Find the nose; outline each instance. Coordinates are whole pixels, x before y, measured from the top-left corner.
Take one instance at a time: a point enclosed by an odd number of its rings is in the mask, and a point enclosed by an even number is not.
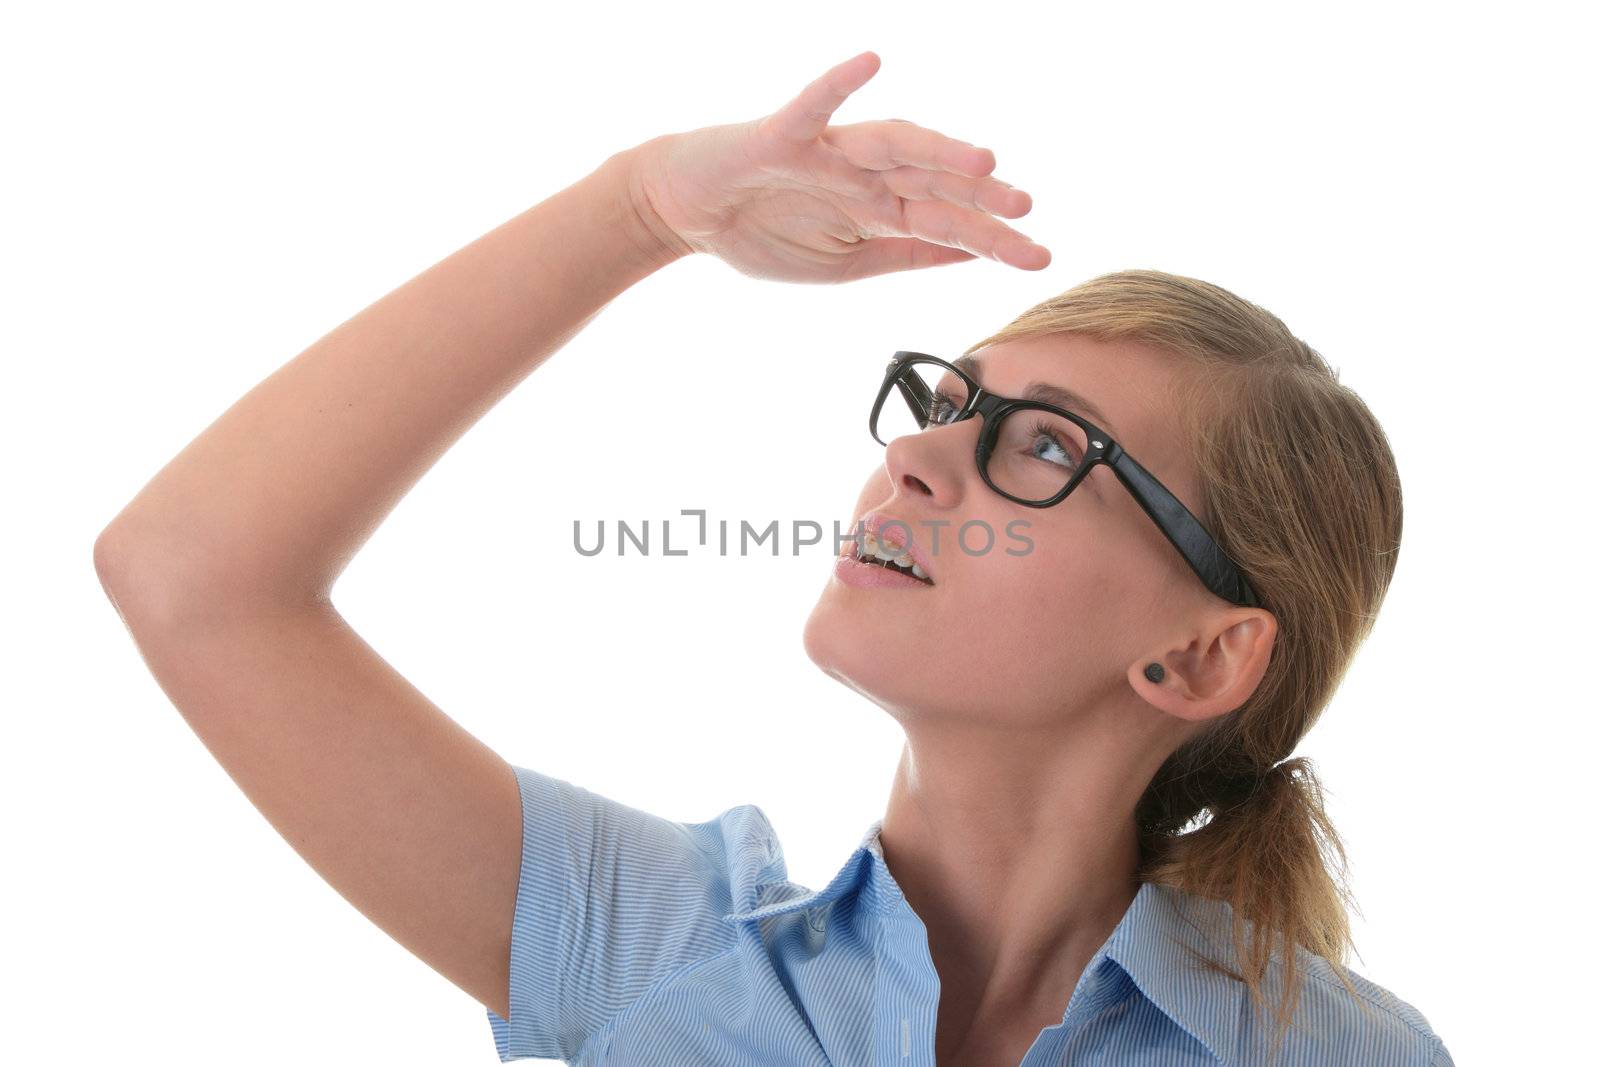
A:
[[[885,449],[885,464],[892,487],[908,496],[930,498],[928,502],[941,507],[952,507],[959,503],[967,489],[969,478],[977,478],[974,455],[980,420],[972,419],[891,439]]]

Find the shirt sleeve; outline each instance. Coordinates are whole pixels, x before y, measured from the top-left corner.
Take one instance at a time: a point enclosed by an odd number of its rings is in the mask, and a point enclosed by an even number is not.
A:
[[[1428,1067],[1455,1067],[1453,1059],[1441,1040],[1435,1036],[1436,1045]]]
[[[511,939],[509,975],[509,1020],[486,1010],[501,1062],[533,1057],[573,1060],[590,1037],[663,978],[686,965],[732,947],[737,931],[722,918],[732,910],[731,878],[745,880],[779,850],[766,816],[754,805],[740,805],[705,823],[670,821],[536,771],[514,766],[522,803],[522,852]]]

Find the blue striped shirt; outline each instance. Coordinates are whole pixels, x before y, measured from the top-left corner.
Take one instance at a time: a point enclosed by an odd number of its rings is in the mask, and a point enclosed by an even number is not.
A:
[[[818,892],[790,882],[778,838],[761,809],[747,803],[697,824],[669,821],[535,771],[516,767],[523,813],[522,857],[511,942],[508,1019],[487,1011],[500,1060],[544,1057],[583,1067],[932,1067],[940,983],[928,949],[927,931],[884,864],[877,820],[829,884]],[[1196,966],[1190,948],[1231,964],[1228,905],[1145,882],[1119,924],[1086,966],[1059,1023],[1041,1030],[1020,1066],[1115,1064],[1206,1067],[1265,1064],[1271,1019],[1256,1020],[1241,982]],[[1352,971],[1359,998],[1353,1001],[1325,960],[1298,949],[1303,978],[1297,1012],[1275,1064],[1454,1067],[1448,1052],[1418,1010]],[[1282,990],[1275,962],[1265,986],[1269,999]]]

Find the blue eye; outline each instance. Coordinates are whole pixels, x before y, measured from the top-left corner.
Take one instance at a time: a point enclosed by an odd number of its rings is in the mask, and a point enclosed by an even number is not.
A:
[[[1073,451],[1061,440],[1055,427],[1045,421],[1037,421],[1028,429],[1029,455],[1047,462],[1060,462],[1055,456],[1065,457],[1066,462],[1060,465],[1073,467],[1077,466],[1081,458],[1073,455]]]

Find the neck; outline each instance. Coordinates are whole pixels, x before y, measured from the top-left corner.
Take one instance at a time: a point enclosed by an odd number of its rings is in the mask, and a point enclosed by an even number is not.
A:
[[[929,934],[930,951],[942,982],[941,1015],[958,1012],[974,1022],[1053,1011],[1057,1023],[1084,965],[1114,929],[1135,897],[1139,846],[1133,810],[1164,755],[1154,739],[1123,723],[1095,738],[1066,739],[1031,731],[942,722],[909,726],[879,839],[888,867]]]

